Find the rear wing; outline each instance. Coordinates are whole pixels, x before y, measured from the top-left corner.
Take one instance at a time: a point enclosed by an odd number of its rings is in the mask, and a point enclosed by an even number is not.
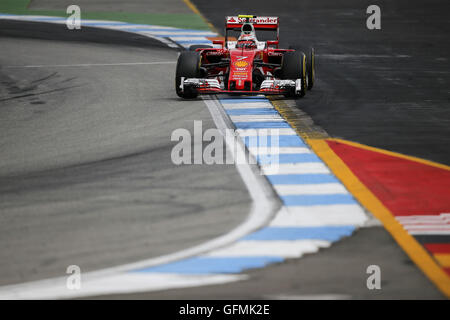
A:
[[[271,30],[276,31],[277,35],[277,41],[279,41],[279,18],[277,17],[260,16],[248,15],[240,15],[236,16],[226,16],[225,33],[225,44],[227,47],[228,35],[228,31],[231,30],[240,31],[244,23],[251,23],[255,30]]]
[[[234,29],[232,30],[240,29],[244,23],[252,23],[255,29],[277,30],[279,26],[279,22],[278,17],[271,17],[261,16],[259,17],[251,15],[241,15],[237,16],[226,16],[226,29]]]

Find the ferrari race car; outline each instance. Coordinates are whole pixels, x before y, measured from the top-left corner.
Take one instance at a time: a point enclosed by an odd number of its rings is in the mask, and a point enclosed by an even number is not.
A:
[[[234,94],[245,94],[284,95],[288,97],[303,97],[307,90],[311,90],[314,84],[314,49],[311,48],[307,58],[304,53],[291,49],[279,49],[279,22],[278,17],[257,17],[252,15],[226,16],[225,40],[213,40],[213,46],[205,45],[199,45],[191,46],[189,51],[184,51],[179,55],[177,63],[175,84],[177,96],[188,99],[196,97],[200,94],[217,94],[221,93]],[[276,34],[276,40],[258,41],[256,35],[268,35],[263,31],[270,31]],[[236,36],[229,34],[234,32]]]

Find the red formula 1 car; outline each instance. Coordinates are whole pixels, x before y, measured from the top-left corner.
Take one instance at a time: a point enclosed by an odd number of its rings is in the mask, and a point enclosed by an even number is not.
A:
[[[258,17],[251,15],[241,15],[226,17],[225,40],[213,40],[213,46],[203,45],[191,46],[190,50],[181,52],[177,62],[175,86],[177,95],[183,98],[195,98],[199,94],[216,94],[220,93],[237,94],[254,94],[277,95],[282,94],[288,97],[301,97],[305,95],[307,89],[312,89],[314,82],[314,50],[311,49],[307,60],[305,53],[289,49],[279,49],[279,24],[278,17]],[[263,31],[271,31],[276,34],[276,40],[258,41],[256,35],[263,36]],[[239,34],[234,38],[229,37],[232,32]]]

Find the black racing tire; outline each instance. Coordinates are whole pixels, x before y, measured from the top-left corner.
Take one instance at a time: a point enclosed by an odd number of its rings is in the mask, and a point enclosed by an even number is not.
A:
[[[307,78],[308,76],[307,86],[308,90],[311,90],[313,88],[315,80],[315,52],[314,48],[310,48],[310,50],[307,63]]]
[[[296,51],[294,52],[288,52],[284,53],[282,60],[280,75],[281,79],[287,79],[292,80],[301,79],[301,91],[297,94],[294,89],[289,93],[285,94],[285,96],[290,97],[303,97],[306,93],[307,86],[306,67],[306,57],[304,53]]]
[[[192,45],[189,47],[189,51],[194,51],[199,48],[203,48],[201,49],[208,48],[214,48],[210,45]]]
[[[200,78],[200,69],[201,59],[200,55],[195,52],[189,51],[184,51],[179,54],[176,68],[175,87],[177,95],[182,98],[188,99],[192,99],[198,97],[198,92],[194,89],[186,88],[183,92],[180,87],[181,85],[181,78]]]

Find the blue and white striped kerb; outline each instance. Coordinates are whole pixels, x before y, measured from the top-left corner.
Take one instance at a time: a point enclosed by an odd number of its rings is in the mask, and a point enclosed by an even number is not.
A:
[[[209,31],[201,30],[183,29],[163,26],[127,23],[126,22],[99,20],[91,20],[81,19],[81,26],[118,30],[122,31],[129,32],[156,39],[171,47],[178,47],[177,44],[183,47],[187,48],[192,45],[197,44],[212,44],[212,41],[207,38],[210,37],[217,37],[216,33]],[[40,16],[26,15],[18,15],[4,14],[0,13],[0,19],[53,23],[60,24],[65,24],[68,19],[61,17]]]
[[[156,274],[201,275],[215,275],[236,274],[248,269],[259,268],[291,258],[298,258],[305,254],[316,252],[322,247],[326,247],[343,237],[350,236],[355,229],[366,222],[367,217],[363,210],[345,188],[280,115],[266,97],[253,97],[251,98],[222,98],[220,102],[235,126],[240,138],[249,147],[249,135],[270,134],[271,130],[257,130],[271,128],[278,129],[278,134],[279,148],[250,147],[249,151],[257,160],[262,172],[273,186],[284,205],[270,224],[230,245],[203,255],[167,264],[137,270],[133,272]],[[278,172],[272,172],[260,158],[261,153],[277,152],[280,160]],[[271,142],[272,138],[259,139]]]

